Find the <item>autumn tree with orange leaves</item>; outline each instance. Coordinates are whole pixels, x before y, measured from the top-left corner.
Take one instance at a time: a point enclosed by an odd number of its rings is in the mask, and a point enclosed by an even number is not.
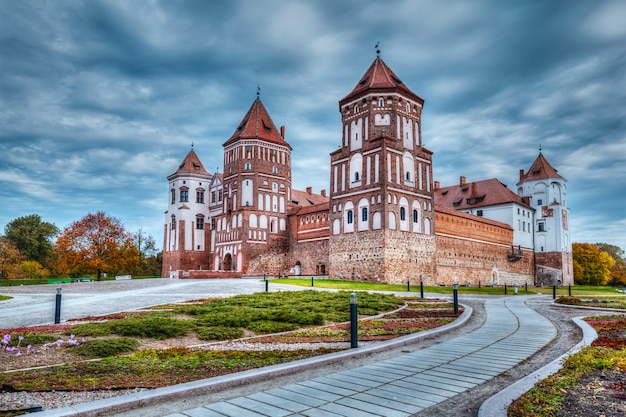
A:
[[[72,223],[62,231],[56,241],[55,256],[57,270],[62,274],[70,275],[97,274],[97,280],[100,281],[103,272],[110,272],[115,274],[127,271],[137,266],[139,259],[139,253],[134,243],[132,235],[125,230],[119,219],[108,216],[103,212],[98,212],[94,214],[90,213],[80,220]]]

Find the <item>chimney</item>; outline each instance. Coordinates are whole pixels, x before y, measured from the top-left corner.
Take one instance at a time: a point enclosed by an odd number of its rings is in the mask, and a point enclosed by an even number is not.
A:
[[[306,190],[307,194],[312,194],[312,187],[306,187]]]
[[[520,180],[520,181],[524,179],[524,171],[525,170],[521,169],[519,170]]]
[[[438,181],[434,181],[434,191],[435,191],[439,190],[440,186],[440,182]]]
[[[472,198],[476,198],[477,196],[477,184],[478,183],[474,182],[472,184],[471,196]]]
[[[323,197],[327,197],[326,193],[326,189],[322,189],[320,193]]]
[[[280,134],[283,139],[285,139],[285,127],[284,125],[280,127]]]
[[[460,176],[460,186],[465,186],[466,184],[466,177],[464,176]]]

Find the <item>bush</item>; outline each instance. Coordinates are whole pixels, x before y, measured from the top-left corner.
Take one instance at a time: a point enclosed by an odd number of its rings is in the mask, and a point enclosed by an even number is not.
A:
[[[74,352],[80,355],[95,358],[100,358],[114,356],[123,353],[131,352],[138,348],[140,344],[137,340],[130,338],[109,338],[105,339],[98,339],[90,340],[78,346],[74,347]]]
[[[247,326],[248,329],[254,332],[259,334],[276,333],[294,330],[299,328],[300,326],[296,324],[271,321],[256,321]]]
[[[243,334],[243,330],[240,328],[217,326],[215,327],[198,328],[196,332],[200,340],[210,341],[213,340],[217,341],[226,340],[236,339],[241,338]]]
[[[187,333],[192,326],[189,321],[175,318],[155,315],[141,318],[127,318],[122,320],[111,322],[109,324],[111,332],[121,336],[144,337],[160,340],[181,336]]]
[[[573,305],[582,305],[582,300],[579,298],[575,297],[563,296],[562,296],[557,298],[555,302],[560,304]]]
[[[88,336],[94,337],[105,336],[112,334],[111,327],[111,322],[98,322],[96,323],[87,323],[81,324],[74,326],[70,329],[64,332],[66,335],[73,334],[80,335],[81,337]]]

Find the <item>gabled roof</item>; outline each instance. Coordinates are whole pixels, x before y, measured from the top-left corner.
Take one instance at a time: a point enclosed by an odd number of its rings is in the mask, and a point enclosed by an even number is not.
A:
[[[245,139],[258,139],[286,146],[291,148],[281,135],[280,131],[276,128],[265,107],[259,97],[257,97],[234,133],[222,146],[226,146],[238,140]]]
[[[169,178],[176,175],[187,174],[201,175],[211,177],[211,175],[206,171],[197,155],[192,148],[182,162],[176,172],[167,177]]]
[[[387,92],[398,91],[403,93],[422,103],[425,101],[408,88],[401,80],[387,65],[380,57],[377,57],[351,92],[340,101],[341,103],[350,99],[368,90],[379,90],[382,92]]]
[[[553,168],[540,151],[538,156],[533,163],[529,170],[525,173],[523,178],[517,183],[519,184],[525,181],[529,181],[552,178],[565,179],[558,174],[557,170]]]
[[[440,188],[434,192],[435,201],[435,205],[450,209],[459,210],[512,203],[528,206],[523,199],[512,191],[497,179],[495,178],[475,182],[461,183],[457,185]]]
[[[292,189],[291,195],[292,203],[302,207],[305,207],[329,202],[330,198],[321,194],[316,194],[311,192]]]

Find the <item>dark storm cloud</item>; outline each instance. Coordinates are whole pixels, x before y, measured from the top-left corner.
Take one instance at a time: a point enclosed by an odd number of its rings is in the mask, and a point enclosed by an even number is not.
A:
[[[408,87],[426,100],[423,116],[423,135],[426,146],[434,151],[435,177],[444,185],[455,183],[462,174],[470,181],[497,177],[515,191],[519,169],[528,169],[542,145],[544,154],[567,180],[574,241],[606,241],[626,248],[624,208],[626,197],[616,191],[626,184],[626,78],[623,70],[626,66],[626,4],[620,1],[501,2],[490,0],[436,2],[424,0],[366,1],[139,1],[0,1],[0,197],[4,202],[0,215],[0,226],[20,215],[36,213],[62,227],[92,211],[103,210],[123,220],[132,231],[142,227],[159,241],[167,198],[165,177],[175,169],[193,144],[209,172],[222,168],[222,143],[229,138],[260,90],[262,99],[277,126],[285,125],[293,150],[294,187],[328,189],[329,154],[340,144],[341,127],[337,101],[351,90],[375,57],[374,46],[380,40],[383,58]]]

